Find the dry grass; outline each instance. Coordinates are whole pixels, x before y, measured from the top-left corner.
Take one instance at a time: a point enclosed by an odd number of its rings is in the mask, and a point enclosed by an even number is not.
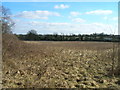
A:
[[[112,61],[111,57],[113,53],[112,52],[112,43],[98,42],[50,42],[44,41],[40,42],[28,41],[24,42],[14,38],[14,42],[9,45],[7,41],[3,43],[3,50],[5,49],[6,50],[3,58],[4,59],[3,66],[3,84],[4,88],[17,88],[21,87],[26,88],[26,87],[45,88],[80,88],[78,87],[85,88],[112,88],[110,87],[118,88],[120,87],[118,82],[120,81],[120,77],[110,77],[108,73],[109,73],[112,66]],[[117,57],[114,59],[117,61]],[[115,66],[116,64],[117,62],[115,62]],[[12,40],[11,38],[8,39]]]

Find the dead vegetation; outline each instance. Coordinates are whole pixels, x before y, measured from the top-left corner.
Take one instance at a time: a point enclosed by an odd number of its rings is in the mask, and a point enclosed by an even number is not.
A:
[[[114,89],[120,88],[120,78],[119,76],[115,77],[111,77],[109,73],[111,72],[113,62],[112,61],[113,52],[112,51],[112,45],[109,41],[109,43],[101,42],[46,42],[48,41],[36,42],[33,41],[29,42],[19,41],[15,36],[11,35],[3,35],[3,87],[6,88],[28,88],[32,87],[37,88],[116,88]],[[117,56],[117,55],[113,57],[115,57],[114,68],[117,67]]]

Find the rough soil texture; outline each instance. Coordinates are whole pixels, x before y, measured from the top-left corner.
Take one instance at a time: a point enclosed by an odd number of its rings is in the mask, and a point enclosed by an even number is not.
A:
[[[113,55],[112,50],[112,43],[98,42],[32,42],[34,41],[28,42],[29,41],[24,42],[20,41],[20,43],[15,45],[10,44],[8,48],[4,53],[3,62],[3,88],[55,88],[112,88],[116,90],[120,88],[120,76],[111,76],[112,58]],[[114,67],[118,66],[117,65],[117,54],[115,57],[115,63]]]

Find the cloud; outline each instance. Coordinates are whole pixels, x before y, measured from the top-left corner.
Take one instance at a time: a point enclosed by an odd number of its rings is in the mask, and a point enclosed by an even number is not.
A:
[[[85,24],[75,23],[70,23],[64,22],[58,23],[52,22],[48,22],[32,21],[28,21],[16,20],[16,25],[13,31],[15,33],[24,33],[24,34],[28,32],[29,30],[34,29],[39,33],[42,34],[53,34],[55,32],[59,34],[61,33],[68,34],[72,33],[77,34],[91,34],[96,32],[97,33],[101,33],[103,32],[109,34],[113,32],[110,30],[112,29],[112,30],[116,30],[116,34],[118,32],[117,28],[114,27],[117,27],[110,24],[108,25],[109,24],[97,23],[98,22],[94,23]],[[109,27],[110,27],[112,28],[110,29]]]
[[[95,15],[93,14],[98,15],[108,15],[112,14],[112,10],[96,10],[92,11],[86,12],[86,14],[92,14]]]
[[[69,5],[59,4],[61,5],[55,5],[54,8],[57,9],[64,9],[69,8]]]
[[[106,16],[102,18],[105,20],[108,20],[108,17]]]
[[[113,17],[112,20],[117,21],[118,19],[118,17]]]
[[[113,17],[111,18],[106,16],[102,18],[105,20],[116,21],[118,21],[118,17]]]
[[[92,25],[99,26],[104,26],[106,24],[96,22],[94,23],[92,23]]]
[[[77,16],[82,14],[78,12],[73,12],[75,11],[71,12],[70,13],[71,16]]]
[[[15,17],[19,17],[31,19],[48,19],[48,16],[60,16],[60,14],[56,12],[44,11],[36,10],[38,11],[24,11],[16,15],[13,16]]]
[[[113,25],[112,24],[108,24],[98,23],[92,23],[92,25],[97,26],[99,29],[99,26],[102,31],[103,29],[103,32],[109,32],[109,34],[118,34],[118,27],[117,29],[118,25],[117,23]],[[96,29],[95,28],[95,30],[96,30]]]
[[[35,26],[39,25],[38,26],[42,25],[45,26],[60,26],[69,25],[69,23],[54,23],[44,22],[32,21],[28,23]]]
[[[71,20],[74,22],[79,23],[84,23],[85,21],[85,20],[80,18],[76,18]]]

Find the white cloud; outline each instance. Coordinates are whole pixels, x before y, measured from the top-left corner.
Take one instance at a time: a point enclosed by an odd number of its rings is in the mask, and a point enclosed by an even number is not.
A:
[[[29,30],[34,29],[39,33],[44,34],[53,34],[54,32],[58,33],[71,34],[69,33],[80,34],[91,34],[97,32],[95,33],[99,33],[103,32],[109,34],[114,32],[111,31],[112,28],[112,30],[116,30],[115,32],[117,33],[118,31],[116,27],[118,27],[110,24],[96,23],[85,24],[73,23],[62,22],[60,23],[50,22],[52,23],[48,22],[32,21],[22,21],[16,20],[16,25],[13,32],[22,33],[27,33]],[[110,28],[111,26],[111,29]]]
[[[79,18],[72,19],[73,22],[82,23],[86,22],[85,21],[85,20],[80,18]]]
[[[106,16],[102,18],[105,20],[114,21],[118,21],[118,17],[113,17],[111,18]]]
[[[102,26],[106,25],[106,24],[95,22],[96,23],[92,23],[92,25],[98,26]]]
[[[75,11],[71,12],[70,13],[71,16],[77,16],[82,14],[78,12],[73,12]]]
[[[69,25],[69,23],[55,23],[43,22],[33,21],[28,23],[36,26],[39,25],[37,26],[42,25],[45,26],[43,25],[50,26],[60,26]]]
[[[69,5],[59,4],[61,5],[55,5],[54,8],[57,9],[62,9],[69,8]]]
[[[108,17],[106,16],[102,18],[105,20],[108,20]]]
[[[96,26],[102,30],[104,31],[102,32],[109,32],[111,34],[118,34],[118,27],[117,29],[118,25],[117,23],[113,25],[112,24],[108,24],[98,23],[92,23],[92,25]],[[95,30],[96,30],[96,29],[95,28]]]
[[[92,11],[86,12],[86,14],[90,14],[101,15],[108,15],[112,14],[112,10],[96,10]]]
[[[16,17],[20,17],[32,19],[48,19],[48,16],[60,16],[60,14],[56,12],[43,11],[37,10],[39,11],[24,11],[16,15],[13,16]]]
[[[112,20],[117,21],[118,19],[118,17],[113,17]]]

